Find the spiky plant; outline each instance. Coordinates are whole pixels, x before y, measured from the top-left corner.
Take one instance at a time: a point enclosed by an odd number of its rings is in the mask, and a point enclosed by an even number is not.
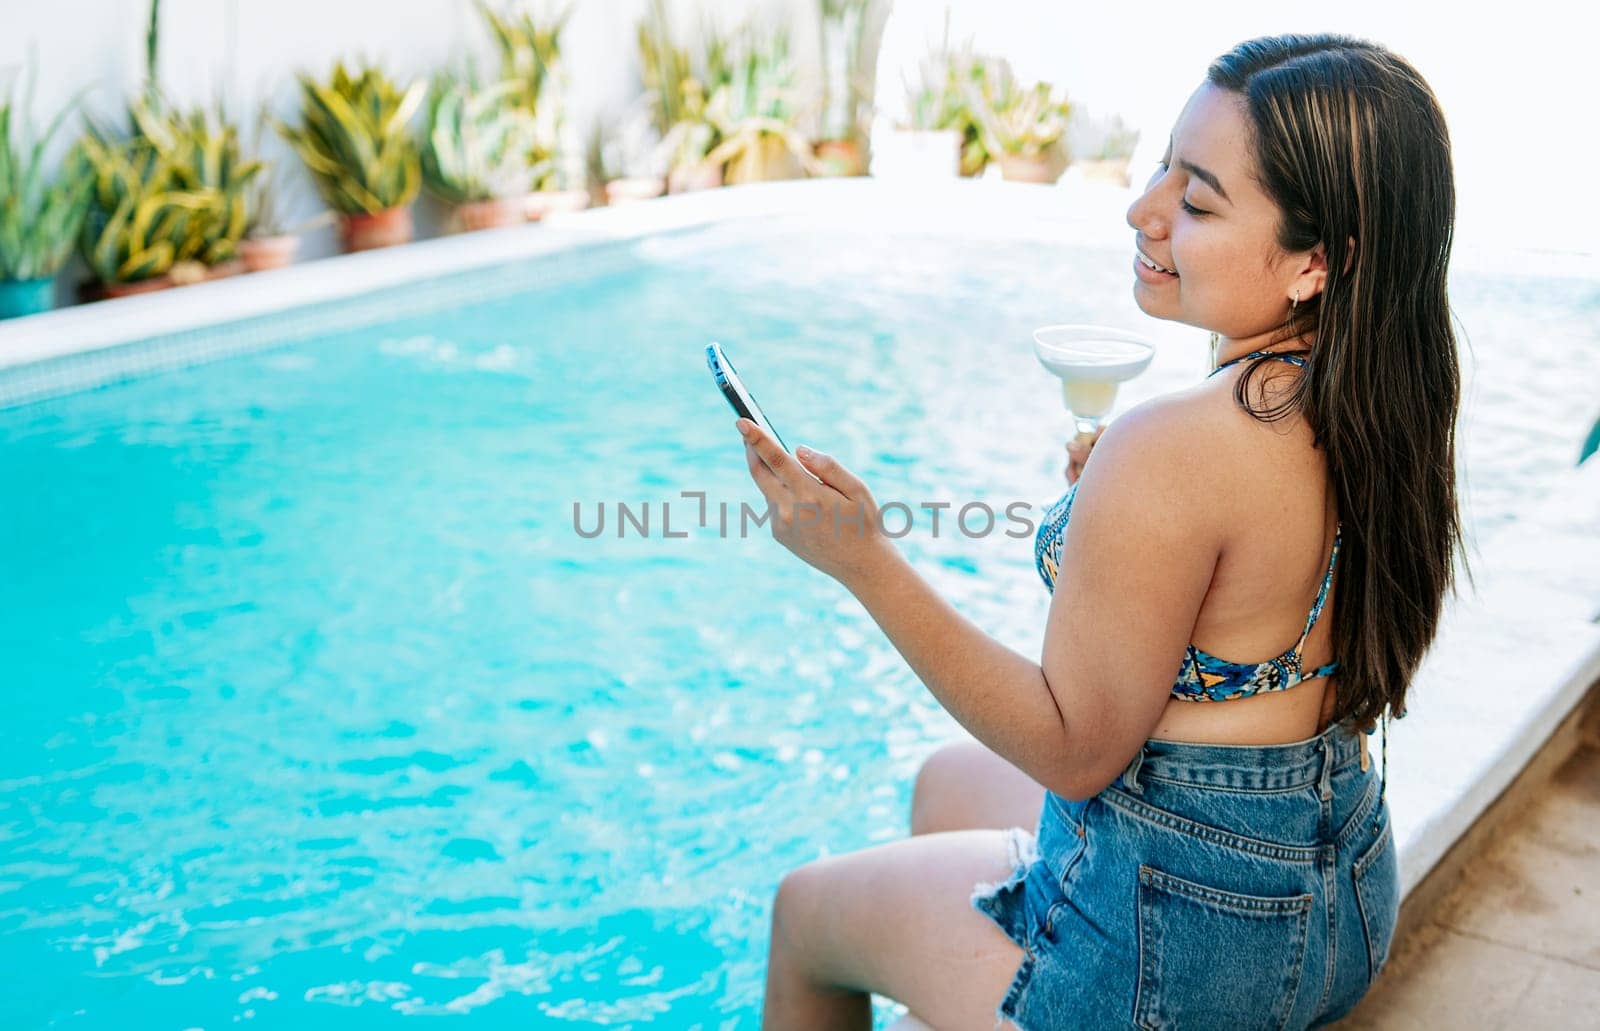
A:
[[[76,105],[68,104],[52,119],[43,133],[30,140],[27,120],[27,100],[16,106],[9,94],[0,104],[0,280],[29,280],[53,277],[70,256],[91,200],[92,179],[82,161],[67,160],[53,179],[48,176],[43,154]]]
[[[430,192],[452,205],[525,194],[545,169],[529,166],[528,154],[535,142],[537,127],[533,114],[520,104],[523,82],[509,79],[480,88],[469,74],[442,72],[435,77],[429,96],[422,160],[423,181]]]
[[[426,98],[426,81],[416,79],[401,88],[379,69],[368,64],[352,75],[340,60],[325,84],[303,74],[297,76],[302,89],[302,125],[279,124],[279,131],[305,163],[325,204],[343,214],[372,214],[411,203],[421,188],[420,151],[408,125]]]

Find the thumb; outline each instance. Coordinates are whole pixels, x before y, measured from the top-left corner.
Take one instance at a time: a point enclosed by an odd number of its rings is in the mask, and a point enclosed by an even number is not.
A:
[[[814,474],[824,483],[834,488],[847,497],[856,498],[865,492],[865,484],[831,456],[803,445],[797,448],[795,453],[805,467]]]

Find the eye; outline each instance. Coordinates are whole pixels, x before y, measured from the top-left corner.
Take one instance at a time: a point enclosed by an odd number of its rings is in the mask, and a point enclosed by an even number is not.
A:
[[[1191,215],[1200,216],[1208,214],[1209,212],[1196,208],[1189,203],[1186,198],[1180,198],[1180,204],[1183,209]]]

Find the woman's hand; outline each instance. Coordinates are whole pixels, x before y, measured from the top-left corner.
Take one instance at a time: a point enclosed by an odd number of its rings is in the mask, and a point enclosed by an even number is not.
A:
[[[1077,437],[1067,443],[1068,461],[1065,473],[1069,484],[1075,484],[1081,474],[1090,452],[1106,428],[1102,424],[1086,442]]]
[[[751,476],[767,501],[774,538],[803,561],[849,586],[853,578],[869,573],[877,562],[894,551],[892,543],[881,531],[878,506],[865,484],[831,457],[801,446],[793,457],[751,421],[741,418],[735,422],[746,443],[746,457]]]

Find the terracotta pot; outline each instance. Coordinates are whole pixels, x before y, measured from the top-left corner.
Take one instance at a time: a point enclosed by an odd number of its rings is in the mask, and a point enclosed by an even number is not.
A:
[[[667,179],[667,193],[674,194],[716,188],[724,184],[723,166],[719,163],[701,161],[693,164],[681,165],[670,170]]]
[[[815,155],[823,167],[823,174],[830,176],[858,176],[865,173],[866,163],[862,148],[856,140],[825,140],[817,142],[814,147]]]
[[[249,270],[242,258],[236,258],[228,261],[217,263],[206,268],[204,277],[205,281],[227,278],[245,273]]]
[[[613,205],[654,198],[660,196],[664,187],[663,180],[654,178],[623,178],[607,182],[606,187],[607,204]]]
[[[291,264],[300,244],[300,238],[292,234],[256,239],[246,239],[239,242],[237,249],[246,271],[253,272],[285,267]]]
[[[1058,159],[1049,154],[1029,155],[1001,154],[998,159],[1003,178],[1008,181],[1045,184],[1054,183],[1060,176],[1064,169]]]
[[[455,206],[455,215],[462,231],[474,231],[499,228],[520,224],[524,221],[523,197],[509,197],[468,202]]]
[[[102,284],[101,291],[104,297],[112,299],[158,291],[177,285],[169,274],[162,275],[132,282],[114,282]]]
[[[581,210],[588,207],[590,199],[587,189],[537,191],[527,195],[523,200],[526,218],[531,221],[538,221],[549,215]]]
[[[342,246],[346,252],[355,252],[406,243],[413,238],[413,226],[410,206],[402,206],[371,213],[342,214],[339,219],[339,233]]]
[[[1108,182],[1125,188],[1131,185],[1128,167],[1130,160],[1126,157],[1119,158],[1082,160],[1075,162],[1084,180]]]
[[[784,140],[772,134],[762,134],[753,144],[730,159],[724,172],[724,182],[729,185],[794,179],[800,177],[803,171],[799,161]]]

